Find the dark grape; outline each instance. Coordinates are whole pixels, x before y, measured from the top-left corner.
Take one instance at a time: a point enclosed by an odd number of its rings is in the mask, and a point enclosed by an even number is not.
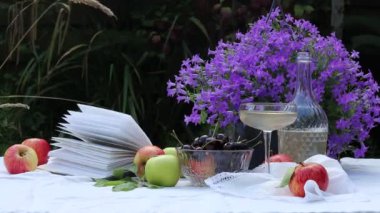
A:
[[[220,140],[216,141],[216,149],[218,150],[222,150],[225,143],[222,141],[218,141]]]
[[[223,140],[224,143],[226,143],[230,141],[230,138],[228,136],[224,138],[226,139]]]
[[[226,137],[224,134],[220,133],[216,135],[216,139],[223,141],[227,138]]]
[[[243,143],[231,142],[227,142],[226,144],[225,142],[223,149],[226,150],[244,150],[249,149],[249,146]]]
[[[197,143],[199,141],[199,137],[196,137],[193,142],[193,143]]]
[[[220,149],[221,145],[220,146],[220,141],[215,139],[216,138],[210,137],[206,140],[205,146],[204,144],[204,149],[207,150],[216,150]]]
[[[183,149],[204,150],[246,150],[250,148],[247,144],[240,142],[230,142],[230,141],[229,137],[222,133],[219,133],[214,137],[206,135],[203,135],[194,139],[193,143],[190,145],[185,146],[184,144]]]
[[[204,146],[208,137],[207,135],[202,135],[202,136],[198,138],[199,139],[195,141],[195,139],[192,145],[195,147],[198,146],[202,147],[203,146]]]
[[[232,142],[228,142],[224,144],[223,149],[226,150],[233,150],[231,148],[233,143]]]
[[[199,141],[195,143],[192,143],[192,146],[195,147],[201,147],[205,144],[204,143],[200,143]]]
[[[203,150],[215,150],[215,147],[213,143],[208,143],[210,144],[206,144],[203,148]]]
[[[209,137],[208,135],[203,135],[199,138],[198,142],[201,143],[205,143],[206,141]]]
[[[206,144],[212,142],[217,140],[213,137],[208,137],[205,142]]]
[[[190,145],[186,144],[182,146],[182,149],[185,150],[191,150],[194,148]]]
[[[198,147],[200,146],[193,148],[196,150],[202,150],[202,147]]]

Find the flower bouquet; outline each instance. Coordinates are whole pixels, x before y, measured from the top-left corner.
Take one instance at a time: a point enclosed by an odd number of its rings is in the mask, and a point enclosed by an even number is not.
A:
[[[215,50],[210,50],[206,61],[197,55],[183,61],[180,71],[173,81],[168,82],[168,95],[176,98],[178,102],[193,103],[191,114],[185,116],[185,123],[219,125],[223,127],[236,123],[239,119],[238,114],[239,104],[255,101],[281,101],[286,102],[291,101],[296,84],[296,64],[295,59],[298,51],[309,51],[313,60],[311,65],[315,98],[325,110],[329,120],[328,155],[334,157],[347,150],[353,150],[355,157],[363,157],[368,148],[364,142],[369,136],[370,130],[380,122],[380,100],[377,94],[379,87],[370,72],[363,71],[357,60],[360,54],[355,51],[349,52],[335,35],[322,36],[314,25],[305,20],[293,18],[290,14],[281,15],[280,10],[276,9],[253,24],[246,33],[236,33],[236,42],[226,42],[220,41]]]

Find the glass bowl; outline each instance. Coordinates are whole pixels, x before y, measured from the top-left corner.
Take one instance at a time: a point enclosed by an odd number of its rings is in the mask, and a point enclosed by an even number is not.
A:
[[[219,173],[224,172],[239,172],[243,171],[248,170],[249,165],[252,157],[253,149],[243,150],[194,150],[177,148],[178,157],[181,165],[181,169],[184,176],[186,178],[190,181],[193,186],[206,186],[204,180]]]

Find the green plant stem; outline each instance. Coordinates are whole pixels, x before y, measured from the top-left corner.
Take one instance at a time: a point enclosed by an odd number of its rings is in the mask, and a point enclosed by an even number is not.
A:
[[[9,53],[0,66],[0,72],[1,70],[9,59],[10,59],[13,54],[17,49],[23,41],[29,34],[43,17],[45,16],[50,9],[57,5],[61,5],[65,7],[66,5],[60,2],[54,2],[42,12],[40,16],[36,19],[26,31],[19,41],[18,41],[14,47]]]
[[[89,105],[93,105],[90,103],[78,100],[72,99],[61,98],[57,97],[43,96],[24,95],[11,95],[9,96],[0,96],[0,100],[2,98],[32,98],[41,99],[58,100],[72,102],[80,103]]]
[[[0,104],[0,107],[1,109],[6,108],[23,108],[28,110],[31,108],[28,105],[20,103],[7,103],[3,104]]]

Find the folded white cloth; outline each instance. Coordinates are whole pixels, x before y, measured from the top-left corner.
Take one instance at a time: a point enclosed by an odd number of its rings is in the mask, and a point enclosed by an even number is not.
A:
[[[305,197],[303,198],[294,196],[290,191],[288,186],[280,188],[279,186],[284,175],[289,168],[296,166],[296,163],[271,163],[271,173],[269,174],[264,171],[263,167],[259,167],[248,173],[221,173],[209,178],[205,182],[210,188],[222,193],[243,197],[254,199],[270,199],[297,202],[308,202],[321,200],[332,201],[346,201],[350,199],[355,199],[355,201],[368,201],[367,197],[359,192],[337,160],[328,157],[324,155],[316,155],[304,161],[319,163],[325,167],[329,176],[329,184],[327,190],[325,191],[320,190],[316,182],[312,180],[307,181],[304,187],[305,191]]]

